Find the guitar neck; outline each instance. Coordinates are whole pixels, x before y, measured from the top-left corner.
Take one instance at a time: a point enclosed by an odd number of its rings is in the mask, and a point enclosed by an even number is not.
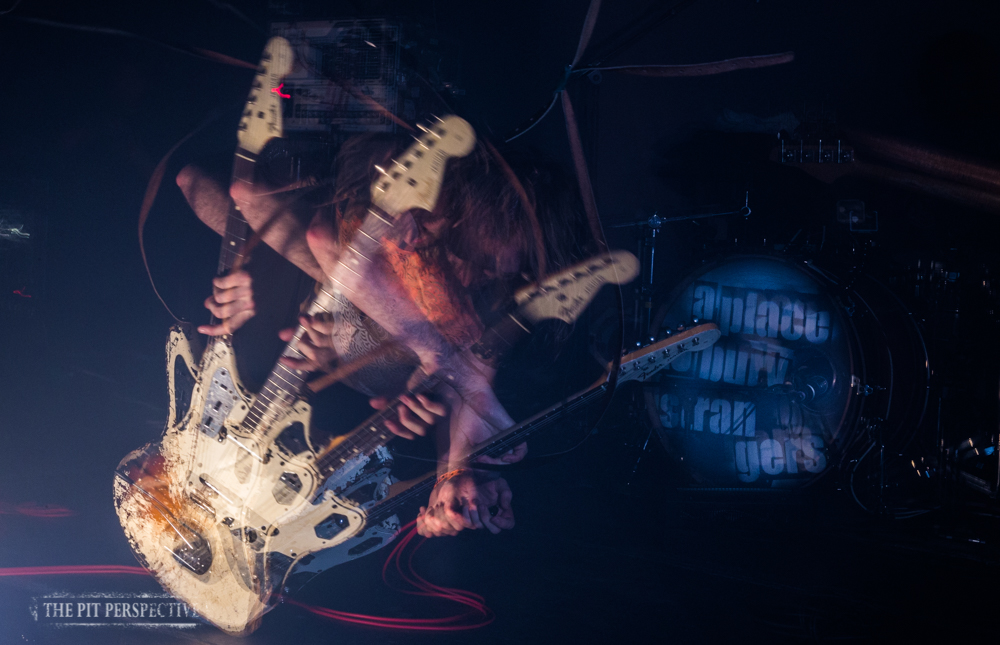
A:
[[[217,276],[222,276],[230,272],[234,267],[242,266],[246,247],[246,242],[250,234],[250,228],[247,222],[234,203],[230,199],[230,206],[221,248],[217,272]],[[239,182],[252,186],[257,156],[241,148],[237,148],[234,160],[233,175],[232,179],[233,183]]]
[[[398,417],[396,411],[402,403],[398,397],[346,435],[335,438],[329,446],[319,454],[316,464],[324,478],[331,476],[350,459],[360,456],[369,456],[382,447],[386,446],[395,436],[386,426],[386,421],[396,421]],[[427,376],[414,388],[408,391],[409,395],[428,394],[441,382],[436,375]]]
[[[684,353],[703,350],[714,344],[721,335],[715,323],[705,323],[681,332],[629,354],[622,358],[618,366],[617,383],[621,384],[630,381],[645,381]],[[607,371],[593,385],[557,403],[474,448],[462,461],[469,463],[482,456],[497,457],[524,441],[529,435],[548,427],[567,414],[588,406],[605,395],[611,386],[611,372]],[[386,518],[398,511],[400,507],[434,486],[438,478],[433,475],[384,501],[374,511],[369,521],[376,522]],[[613,361],[606,369],[614,367]]]
[[[331,446],[321,453],[316,462],[325,478],[330,476],[349,459],[358,455],[368,456],[387,444],[395,436],[386,426],[386,421],[396,421],[398,417],[397,411],[402,403],[398,396],[382,410],[373,415],[346,435],[335,440]],[[472,351],[477,357],[486,358],[494,364],[523,337],[530,333],[528,323],[518,318],[512,311],[484,333],[481,339],[473,346]],[[431,375],[424,377],[418,385],[406,393],[411,396],[430,393],[440,382],[439,376]]]
[[[534,322],[548,318],[557,317],[571,323],[593,298],[597,291],[617,270],[624,280],[633,277],[638,267],[629,268],[631,255],[619,253],[589,259],[551,277],[542,284],[524,288],[515,295],[513,307],[486,331],[470,349],[471,353],[486,364],[496,367],[505,353],[531,332]],[[385,427],[385,421],[396,420],[396,411],[401,403],[398,398],[345,436],[339,438],[319,456],[318,462],[324,477],[329,477],[343,464],[356,455],[369,455],[392,439],[394,435]],[[393,218],[373,209],[364,224],[373,226],[368,231],[387,231]],[[430,392],[440,382],[435,376],[427,376],[409,395]],[[375,235],[356,235],[354,239],[370,245],[380,238]],[[491,444],[482,448],[484,455],[495,449],[500,452],[507,450]],[[572,299],[564,293],[570,284],[576,288]],[[519,427],[513,430],[515,443],[521,440]],[[547,308],[543,304],[544,299],[557,303]],[[541,418],[536,416],[531,420],[541,422]],[[468,458],[476,458],[481,453],[475,453]]]
[[[413,208],[433,209],[447,162],[450,158],[465,156],[474,148],[475,135],[468,123],[454,115],[439,120],[431,127],[422,128],[424,132],[402,156],[394,160],[390,170],[376,167],[381,174],[371,188],[371,207],[361,227],[348,246],[342,249],[338,267],[307,310],[310,315],[331,311],[339,288],[350,289],[337,280],[337,275],[349,281],[348,273],[361,278],[363,263],[370,262],[378,251],[384,237],[397,237],[391,234],[399,215]],[[279,363],[275,365],[242,425],[251,432],[266,431],[274,421],[301,392],[307,373]],[[298,344],[307,331],[300,325],[281,356],[302,359]],[[271,122],[258,125],[270,133],[280,135],[280,105],[271,101]],[[254,125],[253,115],[265,115],[253,106],[259,97],[251,95],[245,115],[250,125]],[[238,152],[236,157],[252,163],[255,157]],[[247,170],[247,165],[237,165],[236,172]],[[277,83],[271,83],[271,91],[278,87]],[[258,82],[254,88],[264,87]]]
[[[497,457],[524,441],[532,434],[549,427],[567,414],[590,405],[604,396],[611,384],[606,375],[595,384],[560,402],[507,430],[471,452],[463,461],[470,462],[482,456]],[[398,512],[400,508],[428,492],[437,483],[437,475],[433,474],[403,491],[382,501],[370,512],[368,522],[374,525]]]
[[[265,430],[276,417],[301,394],[309,372],[291,368],[280,362],[276,363],[256,398],[243,426],[253,433],[259,429]],[[395,217],[373,207],[351,243],[352,254],[342,254],[347,261],[368,262],[379,250],[380,240],[390,232],[395,222]],[[330,282],[320,288],[318,293],[305,312],[311,316],[329,313],[335,308],[335,288]],[[298,349],[298,344],[307,331],[300,324],[280,356],[300,360],[305,357]],[[230,224],[237,230],[236,218],[230,217]],[[225,249],[229,239],[229,227],[227,227],[227,242],[223,242]]]

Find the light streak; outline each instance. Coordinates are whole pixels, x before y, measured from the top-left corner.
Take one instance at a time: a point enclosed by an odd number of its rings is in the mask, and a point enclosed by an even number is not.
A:
[[[76,514],[73,510],[56,506],[38,506],[33,502],[28,502],[15,506],[11,504],[0,502],[0,514],[17,514],[34,517],[45,518],[59,518],[72,516]]]
[[[284,85],[283,81],[279,86],[270,90],[272,93],[276,93],[282,98],[291,98],[291,94],[283,94],[281,91]]]
[[[61,566],[16,567],[8,568],[0,568],[0,577],[55,575],[140,575],[148,576],[149,572],[141,567],[117,565],[66,565]]]
[[[445,617],[421,619],[374,616],[337,611],[332,609],[308,605],[289,599],[284,601],[322,617],[355,624],[392,629],[419,631],[459,631],[475,629],[490,624],[494,618],[494,614],[486,605],[482,596],[465,590],[437,586],[424,579],[414,570],[412,561],[415,553],[423,543],[423,538],[414,547],[408,548],[417,536],[414,521],[401,528],[402,535],[383,566],[383,580],[389,585],[387,576],[390,568],[394,568],[404,581],[416,590],[398,589],[406,594],[442,598],[467,606],[469,611]],[[402,562],[405,558],[405,568]]]

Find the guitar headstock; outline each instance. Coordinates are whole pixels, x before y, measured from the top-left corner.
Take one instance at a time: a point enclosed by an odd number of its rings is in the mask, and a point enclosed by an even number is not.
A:
[[[280,88],[284,77],[291,71],[294,59],[292,48],[286,39],[279,37],[273,37],[267,43],[254,79],[240,122],[237,135],[239,148],[255,155],[259,153],[270,139],[283,136]]]
[[[472,151],[476,141],[474,130],[464,119],[454,115],[449,115],[429,125],[421,127],[422,133],[404,154],[395,159],[388,168],[377,168],[381,174],[372,185],[371,191],[372,203],[387,213],[397,215],[414,208],[432,210],[439,193],[447,161],[453,157],[464,157]]]
[[[567,323],[573,323],[582,311],[587,307],[601,287],[607,284],[627,284],[639,274],[639,263],[636,257],[627,251],[617,250],[590,258],[558,273],[549,276],[539,284],[533,284],[518,291],[515,295],[515,302],[518,306],[518,314],[533,324],[549,318],[559,319]]]
[[[704,323],[681,331],[675,332],[670,337],[631,352],[621,359],[618,375],[618,384],[635,380],[644,381],[648,379],[685,353],[701,351],[710,347],[722,336],[716,324],[712,323]]]

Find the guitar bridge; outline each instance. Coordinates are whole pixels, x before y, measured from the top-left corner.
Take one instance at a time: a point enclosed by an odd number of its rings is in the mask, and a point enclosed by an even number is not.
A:
[[[200,576],[208,572],[212,564],[212,553],[208,542],[198,534],[184,526],[184,531],[178,530],[176,536],[179,540],[171,547],[167,547],[172,556],[182,565],[195,574]]]

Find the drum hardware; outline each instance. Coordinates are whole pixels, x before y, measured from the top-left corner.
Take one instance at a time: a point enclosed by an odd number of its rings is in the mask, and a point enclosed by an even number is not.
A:
[[[959,482],[991,497],[996,497],[1000,488],[1000,451],[997,451],[995,438],[984,435],[980,435],[962,442],[949,451],[952,456],[951,463],[955,476]]]
[[[885,419],[877,416],[870,419],[861,419],[864,430],[864,434],[868,440],[864,451],[858,458],[849,460],[853,466],[848,477],[847,486],[855,502],[865,511],[883,517],[890,515],[885,498],[887,484],[886,461],[886,448],[883,435]],[[858,486],[856,480],[859,468],[864,464],[866,459],[878,456],[874,474],[869,474],[867,479],[874,487],[876,492],[875,497],[876,508],[870,508],[863,503],[858,494]],[[864,395],[869,396],[870,392]]]
[[[641,227],[642,231],[639,237],[637,255],[641,263],[640,273],[641,277],[635,288],[634,324],[633,331],[634,345],[639,348],[644,342],[653,342],[656,338],[652,325],[652,301],[655,284],[655,256],[657,236],[664,223],[740,214],[746,220],[753,212],[749,205],[749,191],[745,191],[745,204],[739,209],[724,212],[698,213],[661,217],[657,210],[648,218],[611,226],[610,228],[626,228]]]
[[[794,138],[787,138],[784,133],[778,133],[778,141],[771,150],[769,158],[773,162],[796,167],[825,183],[831,183],[843,176],[855,171],[857,167],[854,148],[835,136],[828,136],[829,124],[812,124],[818,127],[801,128],[813,130],[812,135],[807,134]]]
[[[853,199],[838,201],[836,205],[836,217],[838,222],[848,224],[849,230],[853,232],[878,232],[878,211],[866,211],[865,202],[861,200]]]
[[[886,388],[882,386],[872,385],[866,383],[862,383],[861,380],[854,376],[852,376],[852,381],[851,386],[854,390],[856,396],[860,396],[867,397],[872,395],[876,392],[885,391]]]
[[[855,160],[854,149],[839,138],[828,138],[824,144],[824,138],[818,138],[812,141],[808,141],[804,139],[787,139],[779,134],[779,144],[772,156],[772,160],[778,161],[783,164],[810,164],[814,163],[827,164],[849,164]]]

